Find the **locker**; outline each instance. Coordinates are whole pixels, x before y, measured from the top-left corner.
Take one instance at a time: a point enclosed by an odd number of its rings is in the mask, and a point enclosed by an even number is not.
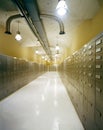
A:
[[[4,90],[3,88],[2,91],[0,87],[0,99],[2,99],[6,96],[4,94]]]
[[[87,120],[87,124],[86,128],[87,130],[91,130],[91,129],[95,130],[95,126],[96,127],[95,125],[94,114],[94,109],[95,111],[94,107],[95,107],[93,103],[92,105],[92,103],[88,101],[88,107]]]
[[[7,57],[7,71],[9,72],[13,71],[13,66],[14,68],[13,63],[13,58],[8,56]]]
[[[96,48],[96,53],[98,54],[102,53],[103,49],[102,47],[98,47],[100,48]]]
[[[0,55],[0,71],[7,71],[7,57],[4,55]]]
[[[98,38],[98,42],[97,40],[95,44],[96,46],[96,48],[101,47],[103,47],[103,37],[99,39]]]
[[[88,124],[87,125],[88,119],[88,115],[87,117],[88,113],[88,102],[85,96],[83,96],[83,112],[82,121],[85,129],[86,129]]]
[[[91,84],[88,84],[88,100],[92,103],[94,104],[95,102],[95,86]]]
[[[95,73],[95,64],[90,62],[88,62],[87,67],[88,72]]]
[[[103,67],[102,64],[98,63],[96,63],[96,71],[103,71]]]
[[[96,76],[95,74],[96,82],[99,83],[101,86],[103,82],[103,71],[97,71],[96,69]]]
[[[4,72],[0,71],[0,89],[4,88],[3,87],[3,73]]]
[[[100,55],[96,55],[96,62],[99,60],[103,60],[103,58],[102,54],[98,54]]]
[[[103,128],[103,112],[102,112],[98,109],[96,109],[95,117],[96,119],[96,123],[99,129],[102,130]]]
[[[102,111],[103,109],[103,88],[97,87],[96,85],[96,107],[101,109]]]
[[[95,41],[95,45],[97,46],[103,43],[103,36],[102,36]]]
[[[72,56],[71,57],[70,61],[66,64],[66,60],[65,63],[65,74],[67,75],[66,77],[71,83],[71,87],[75,86],[76,90],[72,88],[71,89],[69,88],[71,96],[72,94],[73,100],[71,97],[71,99],[73,102],[73,104],[76,104],[75,107],[79,114],[80,117],[81,113],[79,110],[80,110],[79,106],[80,104],[75,97],[75,94],[77,98],[80,99],[79,93],[80,93],[84,96],[80,98],[83,98],[83,112],[82,117],[81,119],[86,130],[103,130],[103,126],[99,125],[102,123],[103,124],[103,84],[103,34],[100,34],[91,41],[84,46],[79,50]],[[96,109],[100,111],[100,115],[99,112],[95,112],[95,108]],[[84,91],[81,91],[82,90]],[[94,120],[95,119],[97,120]]]
[[[25,62],[24,60],[13,57],[8,56],[4,55],[0,55],[0,100],[5,97],[12,93],[12,92],[16,92],[15,91],[31,81],[38,76],[40,76],[38,75],[44,71],[41,69],[43,69],[42,65],[39,65],[35,63],[35,64],[29,62]],[[39,68],[40,70],[42,72],[39,72]]]

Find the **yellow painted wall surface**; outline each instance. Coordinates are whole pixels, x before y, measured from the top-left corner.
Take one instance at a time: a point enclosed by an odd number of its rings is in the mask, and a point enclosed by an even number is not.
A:
[[[24,47],[20,45],[21,43],[15,40],[14,36],[13,35],[9,35],[4,33],[5,31],[5,30],[1,25],[0,27],[0,54],[2,54],[14,57],[19,58],[30,61],[35,62],[42,64],[43,62],[43,64],[45,63],[43,59],[42,59],[40,55],[35,54],[36,48],[34,47]]]
[[[5,54],[6,55],[15,57],[20,58],[27,60],[34,61],[34,49],[31,47],[24,47],[20,46],[20,43],[16,41],[13,35],[8,35],[4,33],[5,31],[3,27],[0,27],[0,54]]]
[[[103,32],[103,7],[102,7],[93,18],[94,19],[86,20],[80,24],[76,30],[75,29],[72,35],[72,39],[71,44],[72,42],[71,50],[71,54],[79,49],[85,44],[89,42],[93,38],[100,33]]]

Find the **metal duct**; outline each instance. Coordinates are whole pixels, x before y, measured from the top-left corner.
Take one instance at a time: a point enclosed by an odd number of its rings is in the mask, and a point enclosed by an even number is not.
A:
[[[64,25],[61,19],[53,15],[45,14],[41,14],[40,17],[41,19],[46,18],[48,18],[56,20],[59,24],[60,30],[59,34],[65,34],[64,29]]]
[[[51,60],[52,58],[51,51],[49,47],[49,45],[45,31],[41,21],[40,16],[38,10],[38,8],[36,0],[21,0],[23,1],[19,0],[13,0],[16,4],[21,12],[25,18],[30,28],[36,37],[37,37],[45,51],[50,58]]]
[[[12,21],[13,20],[18,18],[22,18],[24,17],[19,14],[17,14],[12,16],[11,16],[7,19],[6,24],[6,29],[5,33],[8,34],[12,34],[10,31],[10,25]]]

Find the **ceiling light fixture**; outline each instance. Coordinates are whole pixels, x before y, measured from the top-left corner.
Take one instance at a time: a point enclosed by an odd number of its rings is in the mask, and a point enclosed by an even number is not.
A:
[[[18,23],[18,28],[17,35],[16,33],[15,39],[18,41],[22,40],[22,38],[20,34],[19,27],[19,20]]]
[[[66,0],[59,0],[56,8],[57,12],[58,15],[62,16],[66,14],[68,9],[67,5],[65,1]]]
[[[57,43],[56,47],[56,51],[60,50],[60,48]]]
[[[39,51],[37,50],[34,52],[37,54],[39,54]]]
[[[46,57],[42,56],[42,60],[43,59]]]
[[[60,54],[59,53],[60,48],[58,44],[57,43],[55,48],[56,50],[56,54]]]

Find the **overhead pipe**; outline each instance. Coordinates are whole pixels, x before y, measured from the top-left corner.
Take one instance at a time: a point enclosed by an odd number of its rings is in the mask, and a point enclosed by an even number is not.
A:
[[[46,18],[48,18],[56,20],[59,24],[60,30],[59,34],[65,34],[64,27],[64,25],[61,19],[56,16],[48,14],[41,14],[40,17],[41,19]]]
[[[18,0],[13,0],[14,2],[18,7],[21,12],[25,18],[30,28],[34,34],[37,38],[44,49],[46,53],[49,57],[51,60],[52,58],[51,51],[49,47],[48,41],[44,30],[43,26],[39,17],[39,15],[37,7],[36,1],[32,0],[23,0],[23,2],[22,2]]]
[[[6,29],[5,33],[8,34],[12,34],[10,31],[10,25],[12,21],[19,18],[23,18],[23,16],[19,14],[15,14],[17,15],[13,15],[8,18],[6,22]]]

